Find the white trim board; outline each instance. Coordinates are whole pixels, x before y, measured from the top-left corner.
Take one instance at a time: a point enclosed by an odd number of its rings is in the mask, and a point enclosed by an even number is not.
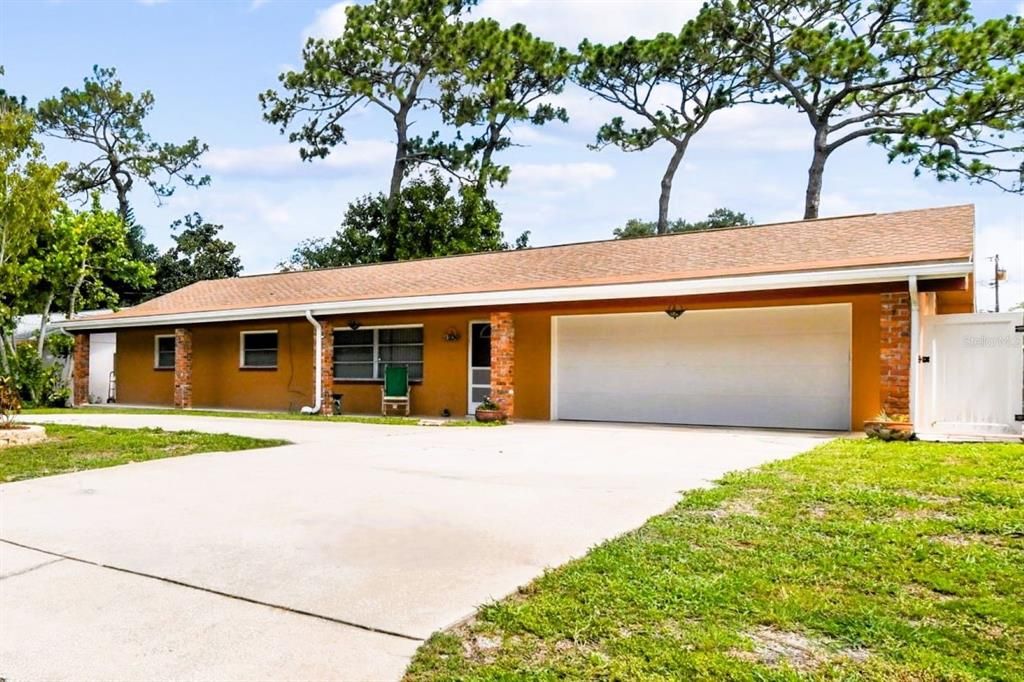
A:
[[[154,347],[154,354],[153,369],[160,370],[175,369],[176,362],[172,360],[171,366],[161,366],[159,363],[160,350],[159,352],[159,343],[160,339],[168,339],[176,340],[176,334],[156,334],[153,341]],[[176,342],[174,351],[176,356]]]
[[[276,329],[261,329],[257,330],[244,330],[239,332],[239,369],[277,369],[280,351],[280,332]],[[274,334],[276,343],[275,350],[275,365],[249,365],[245,364],[245,338],[250,335],[258,335],[261,334]],[[264,349],[252,349],[255,350],[266,350]]]
[[[71,331],[95,329],[111,329],[179,324],[195,324],[215,322],[302,317],[308,312],[319,316],[349,315],[362,313],[453,308],[661,297],[851,285],[904,281],[914,274],[919,280],[968,276],[974,271],[971,262],[957,261],[924,264],[695,279],[640,283],[596,285],[383,298],[352,301],[341,301],[130,317],[119,319],[79,319],[55,323],[58,327]]]

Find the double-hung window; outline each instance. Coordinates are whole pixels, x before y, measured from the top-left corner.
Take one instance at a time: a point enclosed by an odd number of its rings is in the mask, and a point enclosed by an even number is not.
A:
[[[336,380],[378,380],[383,378],[386,366],[395,365],[408,367],[410,380],[421,380],[423,376],[423,327],[409,327],[363,328],[353,330],[335,330],[334,335],[334,375]]]
[[[245,368],[277,368],[278,336],[276,330],[269,331],[242,331],[240,339],[240,367]]]
[[[154,340],[154,367],[157,369],[174,369],[175,365],[175,335],[157,335]]]

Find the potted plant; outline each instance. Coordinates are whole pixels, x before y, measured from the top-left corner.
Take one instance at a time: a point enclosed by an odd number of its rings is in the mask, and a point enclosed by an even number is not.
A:
[[[868,437],[875,438],[886,441],[908,441],[914,437],[913,426],[907,415],[898,414],[890,415],[883,411],[873,420],[865,421],[864,430]]]
[[[483,400],[476,410],[475,415],[478,422],[498,422],[505,421],[507,417],[499,405],[488,395]]]

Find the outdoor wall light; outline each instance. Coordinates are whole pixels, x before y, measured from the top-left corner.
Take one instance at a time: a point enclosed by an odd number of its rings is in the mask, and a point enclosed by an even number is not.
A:
[[[673,319],[677,319],[686,311],[682,308],[675,304],[673,304],[665,310],[666,314]]]
[[[351,320],[348,322],[348,326],[351,330],[355,331],[359,329],[362,325],[359,321],[355,320]]]
[[[458,331],[455,327],[449,327],[446,331],[443,337],[445,341],[449,342],[453,342],[457,341],[462,337]]]

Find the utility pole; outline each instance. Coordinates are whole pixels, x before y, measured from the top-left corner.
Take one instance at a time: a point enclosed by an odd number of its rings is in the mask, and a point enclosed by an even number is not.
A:
[[[1000,281],[1006,280],[1006,270],[999,267],[999,255],[997,254],[992,257],[988,258],[994,262],[994,278],[992,284],[994,288],[995,302],[994,312],[1000,312],[999,289]]]
[[[1000,310],[999,295],[999,255],[997,254],[993,257],[994,263],[994,282],[995,304],[995,311],[997,314]]]

